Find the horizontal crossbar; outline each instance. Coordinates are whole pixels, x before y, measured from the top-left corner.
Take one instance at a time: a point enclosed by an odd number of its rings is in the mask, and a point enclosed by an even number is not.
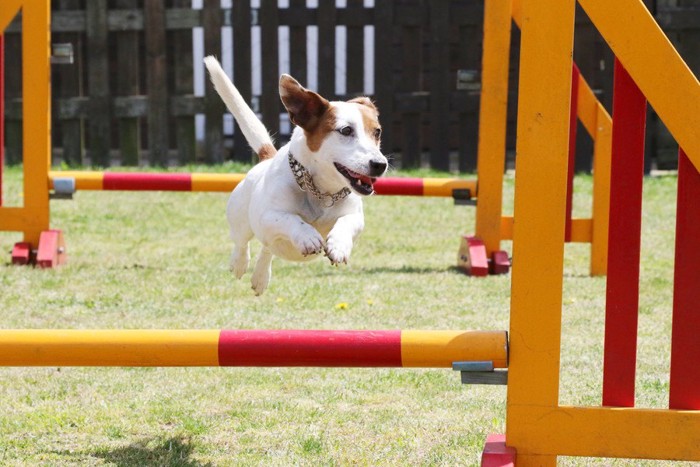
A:
[[[0,330],[0,366],[111,366],[144,367],[170,366],[329,367],[401,367],[450,368],[454,361],[477,360],[491,360],[496,368],[506,368],[508,352],[506,331],[421,331],[399,330],[363,331],[288,330]]]
[[[185,173],[101,172],[93,171],[51,171],[49,175],[49,189],[56,189],[67,180],[72,180],[76,191],[84,190],[143,191],[190,191],[213,192],[231,192],[244,178],[246,174]],[[477,184],[475,180],[465,180],[453,178],[420,178],[384,177],[378,179],[374,185],[376,193],[382,195],[449,197],[453,197],[456,189],[460,193],[468,190],[473,198],[477,192]]]

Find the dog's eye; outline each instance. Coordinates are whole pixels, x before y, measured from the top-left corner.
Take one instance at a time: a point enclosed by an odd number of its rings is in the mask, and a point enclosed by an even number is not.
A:
[[[354,133],[354,131],[352,127],[348,126],[345,126],[341,128],[337,131],[342,135],[348,137],[353,135]]]
[[[375,128],[374,135],[375,139],[379,140],[381,136],[382,132],[381,128],[377,128],[376,130]]]

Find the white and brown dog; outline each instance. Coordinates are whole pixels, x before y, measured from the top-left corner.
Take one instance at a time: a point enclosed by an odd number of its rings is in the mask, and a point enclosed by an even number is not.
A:
[[[380,151],[381,128],[378,119],[378,111],[369,98],[361,97],[345,102],[330,102],[318,94],[304,88],[291,76],[282,74],[279,84],[280,97],[295,127],[289,143],[277,151],[266,129],[244,100],[214,57],[210,56],[203,59],[216,90],[237,121],[246,139],[261,160],[232,192],[227,207],[227,216],[234,245],[229,266],[236,277],[240,279],[247,270],[250,257],[249,242],[254,236],[263,244],[251,278],[252,287],[257,295],[262,294],[270,282],[272,257],[277,256],[292,261],[306,261],[324,252],[332,264],[347,263],[354,241],[364,227],[362,196],[374,194],[373,182],[387,170],[387,159]]]

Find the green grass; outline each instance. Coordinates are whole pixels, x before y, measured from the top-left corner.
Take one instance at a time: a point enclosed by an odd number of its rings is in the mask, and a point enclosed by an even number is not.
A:
[[[261,298],[253,296],[248,275],[236,282],[226,270],[230,248],[224,214],[226,194],[79,192],[73,201],[52,201],[52,227],[65,231],[70,263],[54,271],[11,267],[8,254],[0,267],[0,308],[5,328],[129,328],[486,329],[508,329],[510,276],[471,279],[454,270],[460,234],[473,232],[474,208],[455,207],[449,199],[374,197],[365,201],[366,227],[348,266],[333,268],[324,259],[304,265],[274,260],[272,285]],[[0,465],[8,465],[310,465],[468,465],[477,463],[487,433],[504,431],[505,387],[461,386],[458,375],[449,370],[368,369],[93,368],[3,368],[0,383]],[[663,408],[668,396],[668,367],[675,191],[675,177],[647,178],[644,221],[638,393],[638,406]],[[566,251],[561,403],[600,405],[605,279],[587,277],[588,246],[571,244]],[[12,167],[6,175],[5,198],[9,204],[21,203],[20,170]],[[589,209],[591,177],[577,177],[576,212],[583,216]],[[0,250],[8,252],[20,235],[0,232]],[[506,211],[512,204],[512,177],[506,178]],[[566,464],[589,465],[591,460],[565,459]]]

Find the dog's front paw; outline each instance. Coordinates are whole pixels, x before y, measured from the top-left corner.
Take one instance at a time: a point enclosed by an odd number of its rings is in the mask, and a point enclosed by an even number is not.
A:
[[[328,239],[324,249],[325,255],[330,261],[331,264],[336,266],[341,263],[347,264],[352,248],[352,241],[344,239],[331,235]]]
[[[304,257],[321,253],[324,249],[324,242],[322,236],[313,228],[304,229],[303,234],[296,236],[293,240],[294,244],[301,254]]]

